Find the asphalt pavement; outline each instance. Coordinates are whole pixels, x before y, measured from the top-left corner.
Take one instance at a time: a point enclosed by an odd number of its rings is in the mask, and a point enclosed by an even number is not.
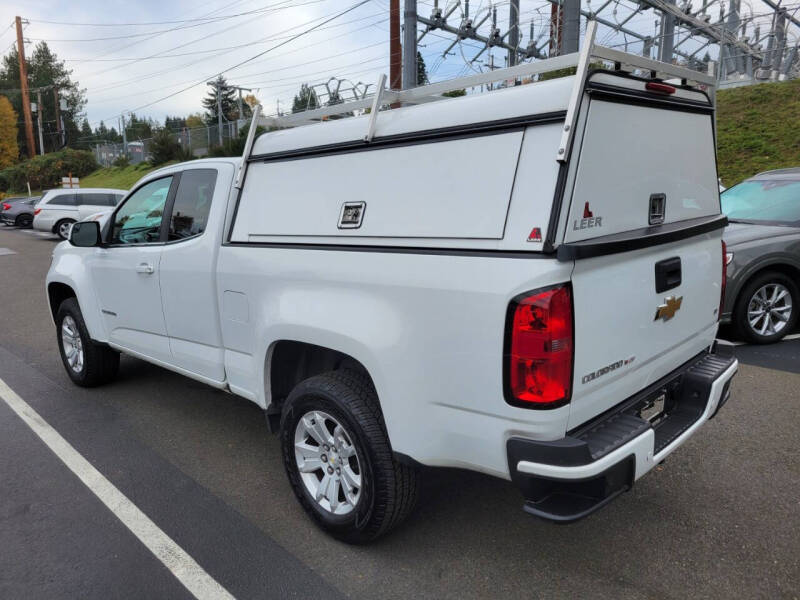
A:
[[[86,391],[71,384],[61,366],[43,286],[55,238],[0,226],[0,377],[70,444],[219,583],[237,598],[554,598],[800,598],[800,460],[796,451],[800,418],[800,338],[767,347],[736,346],[741,363],[730,403],[695,437],[615,502],[587,519],[566,527],[545,523],[522,513],[522,497],[510,483],[474,473],[447,469],[426,471],[420,506],[400,529],[374,544],[354,548],[331,539],[315,528],[295,502],[283,471],[278,440],[267,432],[263,415],[255,405],[138,360],[123,357],[118,380],[107,386]],[[172,574],[4,403],[0,401],[0,598],[182,598],[191,596]]]

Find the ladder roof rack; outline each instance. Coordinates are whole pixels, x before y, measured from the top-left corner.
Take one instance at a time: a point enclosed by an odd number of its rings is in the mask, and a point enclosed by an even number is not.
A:
[[[262,116],[258,106],[252,118],[258,125],[273,129],[287,128],[320,122],[330,117],[370,109],[370,116],[363,138],[366,144],[370,142],[375,132],[376,122],[381,106],[412,105],[447,99],[441,95],[447,92],[505,81],[573,68],[576,76],[567,110],[564,129],[558,151],[557,161],[568,157],[574,123],[589,69],[593,61],[613,63],[615,70],[639,70],[647,72],[654,79],[679,79],[686,84],[693,83],[708,89],[712,98],[716,81],[713,71],[714,63],[709,63],[709,72],[705,73],[681,66],[671,64],[597,45],[595,41],[597,21],[589,21],[580,52],[572,53],[510,67],[448,80],[405,90],[390,90],[385,88],[386,76],[381,74],[374,94],[336,104],[281,116]],[[244,150],[242,172],[237,182],[239,186],[254,143],[254,128],[250,129]]]

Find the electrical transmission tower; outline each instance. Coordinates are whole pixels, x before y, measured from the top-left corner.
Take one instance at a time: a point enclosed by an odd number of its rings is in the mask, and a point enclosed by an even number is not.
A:
[[[626,46],[640,44],[642,54],[669,63],[681,63],[697,70],[705,70],[715,48],[720,67],[716,72],[721,85],[800,77],[800,62],[798,58],[799,31],[792,29],[793,43],[789,42],[789,29],[800,27],[800,19],[772,0],[764,0],[764,13],[742,14],[741,0],[703,0],[698,8],[689,0],[594,0],[601,5],[593,10],[590,0],[521,0],[508,0],[508,18],[505,32],[498,25],[498,7],[491,4],[471,15],[469,0],[452,0],[443,6],[436,0],[429,16],[420,15],[416,0],[404,0],[404,25],[402,51],[402,88],[417,86],[417,45],[432,31],[452,36],[452,42],[442,54],[443,60],[456,45],[469,39],[481,48],[467,61],[471,66],[485,53],[497,48],[505,52],[508,67],[527,60],[577,52],[583,23],[590,18],[606,28],[606,43]],[[538,33],[533,18],[529,22],[527,41],[522,38],[523,16],[535,12],[541,15],[542,7],[548,7],[545,23],[539,23]],[[646,32],[640,24],[649,13],[657,24],[656,31]],[[761,24],[770,21],[768,33],[761,35]],[[716,19],[710,12],[717,7],[720,15]],[[620,17],[619,10],[627,13]]]

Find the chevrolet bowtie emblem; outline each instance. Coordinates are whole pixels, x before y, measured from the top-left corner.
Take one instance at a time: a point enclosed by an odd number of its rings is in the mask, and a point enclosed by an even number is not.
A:
[[[665,303],[658,306],[654,321],[661,319],[666,321],[674,317],[675,313],[681,308],[682,301],[682,297],[669,296],[665,298]]]

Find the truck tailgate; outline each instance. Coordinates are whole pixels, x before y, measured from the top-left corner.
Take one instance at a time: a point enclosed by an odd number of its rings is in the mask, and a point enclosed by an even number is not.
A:
[[[712,343],[716,334],[722,269],[721,231],[701,235],[691,239],[642,249],[622,255],[610,255],[576,261],[572,279],[575,322],[575,356],[569,428],[575,427],[610,408],[665,375]],[[681,285],[662,293],[656,293],[655,264],[668,260],[672,266],[680,265]]]
[[[716,332],[722,280],[722,234],[714,148],[713,115],[710,105],[702,106],[702,95],[694,91],[691,99],[648,98],[644,83],[604,74],[589,83],[588,97],[584,101],[583,137],[576,143],[570,201],[560,258],[565,259],[571,249],[575,264],[572,279],[575,327],[573,387],[569,427],[575,427],[601,413],[677,368],[712,343]],[[611,86],[618,79],[624,87]]]

